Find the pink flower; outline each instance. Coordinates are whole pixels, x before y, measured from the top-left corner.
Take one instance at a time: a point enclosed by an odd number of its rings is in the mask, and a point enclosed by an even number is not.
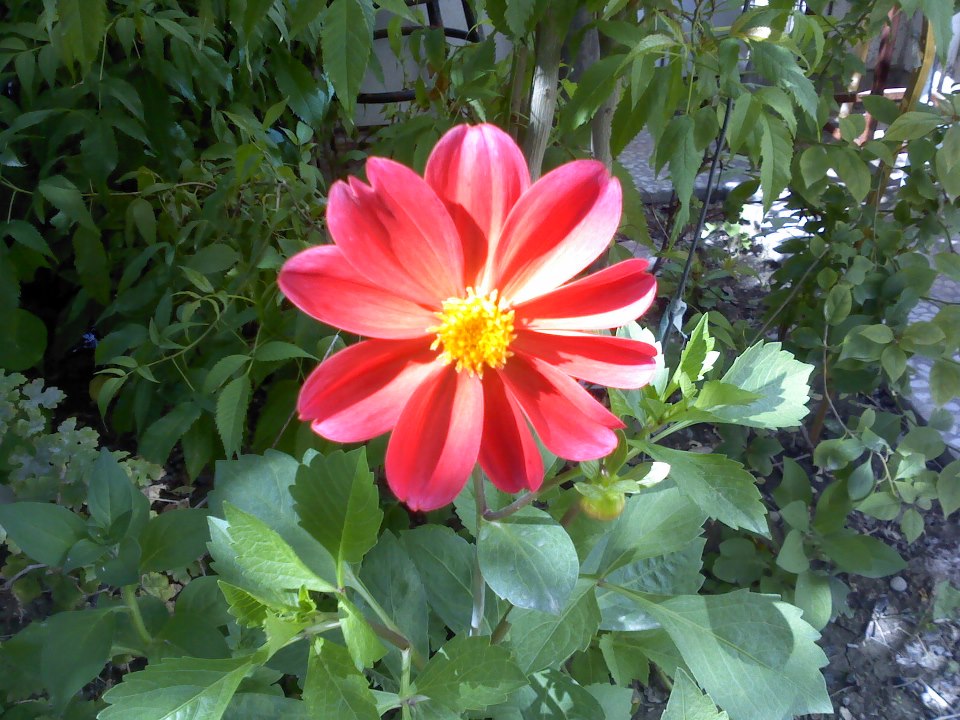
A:
[[[338,442],[360,442],[393,430],[386,454],[386,478],[396,496],[414,510],[430,510],[449,504],[463,487],[477,461],[496,487],[511,493],[540,487],[544,469],[531,427],[551,453],[575,461],[600,458],[614,450],[622,423],[576,381],[633,389],[649,382],[657,350],[644,342],[593,333],[621,325],[641,315],[653,301],[657,285],[644,260],[632,259],[571,282],[606,249],[621,220],[621,188],[599,161],[579,160],[561,166],[532,185],[522,153],[508,135],[492,125],[459,125],[446,134],[431,153],[424,176],[385,158],[370,158],[365,166],[369,185],[352,177],[331,187],[326,221],[335,244],[310,248],[287,260],[278,278],[282,291],[296,306],[318,320],[368,338],[325,360],[308,378],[299,396],[298,413],[318,434]]]

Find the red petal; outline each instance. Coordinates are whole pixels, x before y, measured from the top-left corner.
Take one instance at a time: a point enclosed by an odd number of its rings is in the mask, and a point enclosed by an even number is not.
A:
[[[483,391],[480,379],[467,373],[458,373],[449,365],[436,371],[420,387],[403,410],[389,443],[386,455],[386,472],[388,483],[396,496],[413,510],[427,511],[448,505],[463,488],[477,460],[483,424]]]
[[[426,166],[425,179],[444,202],[459,231],[464,247],[467,283],[479,272],[487,259],[488,249],[496,247],[504,223],[511,210],[530,183],[529,171],[521,151],[509,135],[495,126],[484,124],[479,126],[458,125],[444,135],[431,153]]]
[[[647,310],[655,298],[657,287],[656,279],[646,271],[648,264],[644,259],[631,259],[601,270],[515,307],[517,321],[534,330],[594,330],[618,327],[637,318]]]
[[[515,493],[525,489],[537,490],[543,481],[544,467],[538,447],[517,401],[506,389],[497,372],[488,372],[484,378],[484,416],[483,437],[479,455],[480,465],[495,486],[507,493]]]
[[[331,188],[326,219],[332,236],[349,263],[373,285],[391,288],[394,292],[431,308],[449,297],[462,295],[463,289],[463,255],[457,231],[443,204],[426,182],[409,168],[383,158],[370,158],[366,170],[373,186],[369,186],[352,177],[348,183],[338,182]]]
[[[556,455],[575,461],[594,459],[608,455],[617,446],[617,437],[612,429],[624,427],[622,423],[596,400],[573,379],[542,361],[517,352],[500,372],[508,389],[518,401],[545,446]]]
[[[420,341],[399,341],[369,340],[349,347],[337,353],[317,367],[306,380],[298,399],[298,410],[301,420],[312,420],[312,430],[337,442],[357,442],[381,435],[395,426],[405,404],[437,367],[435,351],[429,350],[429,339]]]
[[[571,376],[589,382],[617,388],[639,388],[648,383],[656,369],[655,359],[657,352],[654,346],[633,339],[581,333],[557,334],[539,332],[521,331],[511,345],[513,349],[535,357]]]
[[[559,286],[583,270],[607,247],[619,224],[621,211],[621,189],[618,180],[610,176],[602,163],[588,159],[568,163],[545,175],[522,196],[508,218],[493,258],[491,284],[501,290],[501,295],[516,304],[541,295]]]
[[[339,248],[331,245],[313,247],[299,253],[288,260],[280,271],[278,282],[285,296],[300,309],[320,321],[356,334],[383,339],[415,338],[425,336],[425,329],[437,323],[435,314],[422,306],[380,287],[372,285],[348,264]]]

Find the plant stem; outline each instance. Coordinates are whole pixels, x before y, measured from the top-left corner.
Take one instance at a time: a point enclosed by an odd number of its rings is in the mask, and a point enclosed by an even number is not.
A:
[[[498,510],[486,509],[482,517],[488,521],[494,521],[502,519],[516,512],[532,502],[550,490],[566,481],[571,480],[581,475],[579,466],[570,469],[546,481],[539,490],[525,493],[508,505]]]
[[[421,670],[425,664],[424,659],[381,605],[377,602],[369,591],[360,580],[349,569],[345,568],[347,576],[346,581],[366,603],[383,624],[379,627],[375,624],[370,624],[380,636],[402,650],[409,648],[413,662]]]
[[[137,601],[135,583],[121,587],[121,596],[130,612],[132,624],[137,634],[146,646],[151,645],[153,641],[152,637],[146,626]]]
[[[476,636],[480,634],[485,608],[485,597],[486,585],[481,571],[479,557],[479,539],[475,547],[472,586],[472,593],[473,597],[471,619],[470,636]],[[477,464],[472,473],[472,479],[475,497],[477,530],[479,536],[479,528],[487,510],[482,470]]]

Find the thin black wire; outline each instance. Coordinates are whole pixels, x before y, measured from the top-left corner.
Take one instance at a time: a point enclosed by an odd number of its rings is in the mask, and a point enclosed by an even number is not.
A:
[[[661,322],[659,341],[662,347],[667,341],[674,326],[674,315],[679,304],[682,300],[693,262],[703,231],[708,210],[716,183],[717,170],[722,149],[726,138],[733,101],[732,97],[727,97],[725,104],[725,110],[723,122],[716,141],[716,145],[709,171],[703,201],[691,245],[676,292],[669,303],[664,316],[666,322]],[[742,14],[749,10],[751,0],[744,0]]]

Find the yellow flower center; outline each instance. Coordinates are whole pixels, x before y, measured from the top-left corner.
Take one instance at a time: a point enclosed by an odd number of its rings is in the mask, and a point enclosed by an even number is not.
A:
[[[476,295],[473,288],[467,288],[467,297],[451,297],[443,302],[441,312],[436,313],[441,323],[426,330],[437,334],[431,349],[443,348],[439,358],[445,364],[456,363],[456,371],[464,371],[482,377],[485,366],[501,369],[512,354],[508,349],[510,344],[516,337],[514,330],[514,311],[507,308],[495,290],[486,295]]]

